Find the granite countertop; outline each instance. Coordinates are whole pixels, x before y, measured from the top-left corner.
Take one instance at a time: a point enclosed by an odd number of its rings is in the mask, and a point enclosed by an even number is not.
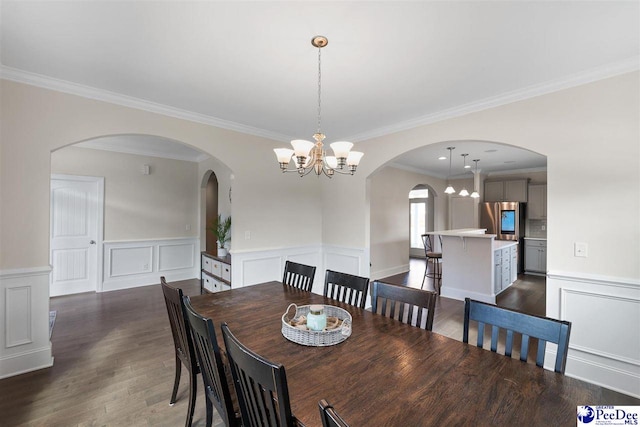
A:
[[[524,237],[525,240],[537,240],[546,241],[547,239],[545,236],[544,238],[538,237]]]

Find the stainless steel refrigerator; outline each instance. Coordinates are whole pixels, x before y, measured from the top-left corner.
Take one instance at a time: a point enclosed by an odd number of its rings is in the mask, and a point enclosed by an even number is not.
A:
[[[509,240],[518,242],[518,273],[523,273],[524,269],[524,255],[525,213],[525,203],[513,202],[490,202],[481,204],[480,227],[485,228],[487,234],[495,234],[497,240]]]

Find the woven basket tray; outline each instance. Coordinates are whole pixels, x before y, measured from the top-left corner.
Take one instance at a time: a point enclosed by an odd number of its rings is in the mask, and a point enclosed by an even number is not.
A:
[[[301,315],[308,316],[309,312],[309,305],[301,306],[294,304],[290,304],[282,317],[282,335],[289,340],[302,345],[311,346],[329,346],[337,344],[343,341],[351,335],[352,318],[349,312],[341,308],[324,304],[324,311],[327,316],[332,316],[336,317],[342,321],[342,325],[336,329],[325,331],[302,330],[292,326],[288,323],[292,319],[298,319]],[[296,308],[294,316],[290,318],[289,313],[292,306]]]

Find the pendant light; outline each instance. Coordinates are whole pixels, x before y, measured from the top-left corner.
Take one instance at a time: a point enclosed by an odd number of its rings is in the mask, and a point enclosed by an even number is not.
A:
[[[449,181],[451,173],[451,164],[452,150],[456,148],[454,147],[446,147],[449,151],[449,157],[450,163],[449,168],[449,172],[447,176],[447,181]],[[455,189],[448,182],[448,185],[444,192],[444,193],[449,194],[453,194],[455,193]]]
[[[469,196],[469,192],[465,189],[467,188],[463,186],[462,190],[460,191],[459,196],[465,197]],[[466,169],[470,167],[470,164],[469,167],[466,163],[466,157],[470,154],[466,153],[465,154],[461,154],[464,160],[464,164],[463,168]]]
[[[474,190],[471,194],[470,197],[475,199],[480,197],[478,190],[478,186],[477,184],[479,180],[478,177],[477,163],[481,160],[478,159],[474,159],[473,162],[475,162],[474,182]]]

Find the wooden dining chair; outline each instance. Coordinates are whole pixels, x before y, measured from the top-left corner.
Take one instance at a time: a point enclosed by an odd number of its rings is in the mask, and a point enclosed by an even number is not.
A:
[[[320,414],[321,418],[323,427],[350,427],[335,410],[326,400],[323,399],[319,401]]]
[[[404,323],[431,331],[433,327],[433,321],[437,296],[436,292],[428,291],[412,288],[405,286],[394,285],[378,281],[374,281],[372,288],[372,312],[396,319]]]
[[[216,337],[213,321],[196,313],[192,307],[188,296],[184,296],[183,300],[192,337],[195,351],[203,378],[206,402],[206,426],[211,427],[213,415],[212,406],[215,407],[226,427],[235,427],[241,425],[240,413],[234,407],[233,396],[230,391],[232,385],[228,382],[223,359]]]
[[[369,285],[369,278],[362,277],[334,271],[328,269],[325,275],[324,292],[324,296],[364,309]]]
[[[291,427],[297,426],[298,422],[292,414],[291,410],[285,369],[283,365],[271,362],[247,348],[232,334],[226,322],[221,328],[229,362],[231,367],[235,388],[241,413],[243,426],[248,427],[276,426]]]
[[[540,367],[544,366],[546,343],[549,342],[557,344],[557,350],[554,371],[564,374],[566,364],[571,326],[571,322],[523,313],[519,311],[504,308],[467,298],[465,302],[463,342],[468,343],[469,333],[469,324],[471,320],[476,321],[478,325],[477,346],[482,348],[484,339],[484,325],[491,325],[491,351],[496,353],[500,329],[506,330],[505,356],[511,357],[514,338],[514,333],[521,336],[520,360],[526,362],[528,357],[530,337],[538,340],[537,348],[536,365]]]
[[[174,385],[170,401],[170,406],[175,403],[181,375],[182,364],[186,367],[189,373],[189,402],[186,423],[187,427],[191,426],[194,412],[197,392],[197,375],[199,372],[199,367],[197,363],[191,335],[187,326],[187,322],[186,313],[183,302],[183,293],[181,289],[172,287],[168,285],[164,276],[161,279],[161,286],[163,291],[172,333],[173,337],[175,352],[175,364],[176,362]]]
[[[297,263],[290,261],[286,261],[282,283],[310,292],[311,291],[315,275],[316,267]]]

